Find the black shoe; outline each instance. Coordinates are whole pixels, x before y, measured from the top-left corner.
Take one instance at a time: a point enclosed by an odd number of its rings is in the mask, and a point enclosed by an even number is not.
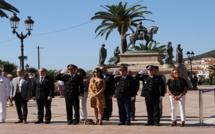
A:
[[[125,123],[125,125],[129,126],[131,124],[129,123]]]
[[[74,122],[70,120],[68,122],[67,120],[67,125],[70,125]]]
[[[38,124],[43,123],[43,121],[39,121],[39,120],[33,123]]]
[[[76,121],[75,121],[74,120],[73,125],[76,125],[80,123]]]
[[[125,123],[124,122],[120,122],[120,123],[117,124],[119,125],[125,125]]]
[[[154,125],[156,126],[160,126],[160,125],[159,121],[154,121]]]
[[[148,122],[144,125],[146,126],[150,126],[155,124],[154,123]]]
[[[173,122],[172,120],[171,126],[175,126],[177,123],[177,121],[175,119]]]
[[[109,118],[105,118],[105,121],[109,121]]]
[[[153,124],[156,126],[160,126],[160,124],[158,123]]]
[[[50,124],[50,122],[51,121],[47,120],[46,119],[45,124]]]

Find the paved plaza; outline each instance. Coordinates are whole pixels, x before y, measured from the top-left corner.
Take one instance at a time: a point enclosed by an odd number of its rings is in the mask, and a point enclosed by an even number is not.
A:
[[[146,111],[144,99],[143,97],[137,96],[136,107],[136,120],[131,122],[131,126],[118,126],[118,110],[115,99],[113,99],[113,112],[112,116],[109,121],[103,121],[103,125],[86,125],[82,122],[78,125],[67,125],[66,120],[66,115],[64,98],[60,98],[59,99],[57,95],[53,100],[52,105],[52,120],[50,124],[33,124],[37,120],[36,109],[36,105],[35,101],[31,100],[29,101],[28,106],[29,110],[27,124],[15,124],[14,122],[18,121],[15,106],[7,106],[7,118],[6,123],[0,123],[0,133],[3,134],[40,134],[50,134],[73,133],[80,134],[84,133],[93,134],[109,134],[120,133],[127,134],[134,133],[132,134],[141,133],[146,133],[144,134],[153,133],[163,133],[167,134],[178,133],[188,134],[193,133],[199,134],[202,133],[206,134],[210,134],[214,133],[215,129],[215,106],[214,93],[213,91],[204,93],[203,96],[203,123],[199,123],[199,90],[189,90],[186,96],[186,127],[180,127],[179,110],[178,111],[178,125],[174,127],[169,126],[171,122],[170,117],[170,105],[168,95],[163,98],[163,116],[161,119],[160,126],[143,126],[146,122]],[[88,118],[93,119],[93,109],[89,107],[89,102],[88,104]],[[211,89],[215,88],[215,86],[199,86],[200,89],[206,88],[206,89],[210,88]]]

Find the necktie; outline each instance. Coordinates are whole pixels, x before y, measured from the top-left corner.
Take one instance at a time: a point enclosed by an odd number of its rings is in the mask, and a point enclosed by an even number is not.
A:
[[[17,92],[20,93],[21,92],[20,85],[21,78],[19,76],[17,84]]]
[[[39,80],[40,84],[41,84],[43,80],[43,75],[41,78],[40,76],[40,82]]]

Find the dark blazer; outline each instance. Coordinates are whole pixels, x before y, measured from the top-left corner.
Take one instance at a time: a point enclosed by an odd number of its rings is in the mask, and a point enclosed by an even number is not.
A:
[[[115,84],[115,92],[114,97],[117,98],[124,98],[128,99],[132,97],[136,96],[136,91],[134,89],[134,84],[133,77],[129,76],[126,76],[126,79],[123,79],[122,76],[118,76],[118,77],[113,78],[113,80]]]
[[[75,76],[76,77],[72,78],[71,75],[67,74],[63,74],[59,73],[55,78],[57,80],[65,81],[64,82],[64,97],[67,98],[72,98],[80,96],[80,94],[84,94],[84,88],[83,77],[79,75],[75,74]]]
[[[110,74],[104,74],[107,76],[103,79],[106,81],[106,89],[104,91],[105,96],[113,95],[114,93],[114,87],[113,76],[112,78]]]
[[[31,97],[32,91],[32,87],[31,80],[28,78],[27,77],[23,77],[23,78],[20,84],[21,88],[20,86],[21,90],[21,94],[24,99],[30,99]],[[11,89],[10,96],[14,97],[16,94],[17,87],[18,85],[19,77],[15,77],[17,78],[13,78],[12,83]]]
[[[40,81],[40,77],[36,78],[34,81],[35,85],[34,83],[33,96],[34,98],[35,96],[37,100],[40,97],[45,99],[49,97],[55,98],[54,97],[54,81],[51,77],[47,76],[45,76],[45,77],[41,84],[40,85],[39,79]]]
[[[154,75],[153,78],[149,77],[149,75],[145,75],[137,74],[134,79],[135,80],[139,80],[143,82],[143,86],[141,94],[141,96],[147,97],[154,96],[160,97],[158,96],[164,96],[166,91],[165,87],[165,83],[163,82],[162,77],[158,75]]]

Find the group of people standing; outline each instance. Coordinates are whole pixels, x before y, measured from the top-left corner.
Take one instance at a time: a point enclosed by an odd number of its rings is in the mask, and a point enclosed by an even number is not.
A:
[[[45,115],[45,124],[49,124],[51,120],[51,106],[52,98],[54,98],[54,81],[51,77],[47,76],[46,75],[46,70],[45,68],[41,68],[38,72],[39,73],[39,77],[35,79],[29,78],[22,69],[17,69],[16,73],[17,77],[13,78],[10,82],[7,77],[0,75],[0,89],[1,94],[0,101],[0,123],[4,123],[6,119],[6,107],[7,101],[8,99],[15,102],[18,119],[19,120],[14,123],[21,123],[26,124],[27,122],[28,108],[28,102],[31,98],[36,101],[37,105],[37,110],[38,120],[34,124],[43,123],[44,117]],[[0,68],[0,73],[1,75],[2,70]],[[44,113],[44,107],[46,111]]]
[[[159,67],[157,66],[150,65],[133,76],[126,66],[121,66],[111,74],[108,74],[106,66],[101,66],[94,69],[93,73],[93,77],[89,79],[85,77],[85,71],[72,64],[68,64],[67,69],[64,69],[56,75],[55,80],[63,81],[64,85],[63,89],[66,107],[67,123],[69,125],[73,124],[74,125],[79,124],[80,120],[87,120],[86,100],[89,92],[90,97],[89,99],[90,105],[94,110],[94,120],[93,124],[98,125],[96,124],[102,125],[103,119],[108,121],[112,114],[112,98],[115,97],[117,101],[119,120],[118,125],[131,125],[131,120],[135,120],[135,102],[137,93],[139,89],[139,80],[143,83],[141,94],[142,97],[145,97],[145,101],[147,112],[147,121],[146,126],[151,125],[160,126],[160,119],[162,115],[162,99],[167,91],[169,96],[171,107],[171,117],[172,121],[171,126],[176,126],[176,115],[177,103],[179,103],[181,116],[181,126],[185,126],[185,97],[188,85],[185,79],[180,77],[180,73],[178,69],[173,69],[171,72],[171,78],[166,81],[165,76],[160,74],[159,73]],[[0,112],[0,122],[5,122],[6,116],[6,101],[8,97],[15,100],[16,108],[19,120],[15,123],[26,123],[28,111],[27,106],[28,100],[32,98],[37,101],[38,119],[35,124],[43,123],[45,118],[45,123],[49,124],[52,118],[51,107],[52,98],[54,97],[54,79],[46,75],[46,69],[42,67],[39,71],[39,77],[31,80],[26,76],[24,74],[24,70],[17,70],[17,77],[13,79],[11,86],[8,79],[0,75]],[[46,111],[44,116],[44,106]]]

